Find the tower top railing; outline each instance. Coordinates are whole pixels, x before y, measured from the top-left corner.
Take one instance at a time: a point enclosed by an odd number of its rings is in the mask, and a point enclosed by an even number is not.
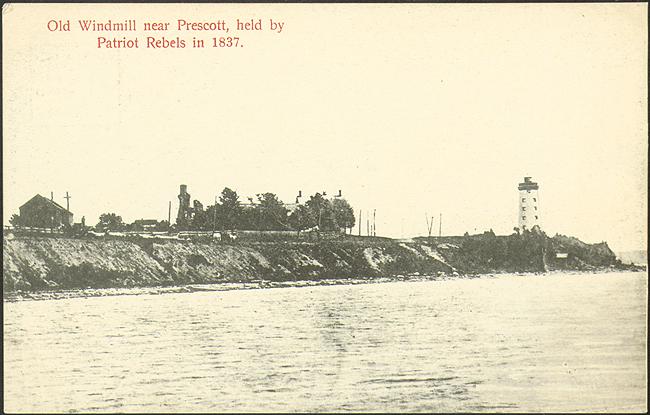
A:
[[[538,183],[532,181],[530,177],[524,177],[524,182],[520,183],[519,182],[518,189],[521,190],[538,190],[539,188]]]

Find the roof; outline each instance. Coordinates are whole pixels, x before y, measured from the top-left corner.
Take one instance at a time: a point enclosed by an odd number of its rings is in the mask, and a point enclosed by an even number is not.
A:
[[[68,211],[68,210],[52,200],[48,199],[44,197],[39,194],[36,194],[36,195],[19,207],[22,208],[27,205],[34,201],[41,200],[39,201],[44,202],[59,210],[61,210],[68,213],[72,215],[72,212]]]
[[[159,222],[155,219],[137,219],[139,220],[135,220],[134,223],[142,225],[155,225]]]
[[[526,176],[528,177],[524,177],[524,182],[518,184],[518,190],[538,190],[539,188],[538,183],[532,181],[530,176]]]

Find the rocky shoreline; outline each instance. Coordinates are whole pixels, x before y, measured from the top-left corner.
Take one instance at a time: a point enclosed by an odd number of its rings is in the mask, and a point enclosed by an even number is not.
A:
[[[366,279],[354,278],[295,281],[285,281],[281,282],[261,280],[244,283],[223,283],[169,286],[138,287],[126,288],[93,288],[69,290],[23,291],[4,292],[4,301],[9,302],[51,300],[96,297],[106,297],[130,295],[156,295],[184,293],[263,289],[282,288],[305,288],[322,286],[345,285],[372,284],[399,282],[407,282],[444,281],[465,279],[494,278],[505,276],[528,277],[542,277],[556,275],[579,275],[602,274],[617,272],[621,270],[603,269],[589,272],[581,271],[552,271],[544,273],[500,273],[465,275],[438,275],[434,276],[408,275],[398,275],[391,277],[370,278]],[[622,272],[636,272],[645,271],[642,266],[635,269],[630,269]]]
[[[503,236],[486,233],[458,237],[420,238],[404,241],[382,238],[343,237],[339,239],[310,242],[277,241],[271,242],[224,243],[209,241],[177,241],[146,239],[121,239],[9,236],[3,237],[3,287],[5,300],[18,296],[28,297],[39,293],[48,294],[102,289],[172,291],[180,292],[204,285],[221,285],[226,289],[238,289],[346,283],[391,280],[469,278],[473,276],[508,273],[540,273],[556,271],[597,271],[644,270],[644,267],[622,264],[605,243],[586,244],[574,238],[557,235],[551,238],[541,233]]]

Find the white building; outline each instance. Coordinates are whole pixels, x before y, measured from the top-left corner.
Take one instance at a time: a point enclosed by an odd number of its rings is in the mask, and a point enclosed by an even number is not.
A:
[[[531,177],[524,177],[524,182],[518,184],[519,196],[519,203],[518,218],[519,228],[522,230],[526,229],[531,230],[535,225],[539,225],[540,221],[539,202],[539,198],[538,191],[539,187],[537,183],[531,181]]]

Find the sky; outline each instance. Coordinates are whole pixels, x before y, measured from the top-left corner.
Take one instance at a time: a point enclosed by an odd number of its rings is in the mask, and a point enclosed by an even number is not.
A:
[[[269,191],[292,203],[298,190],[306,194],[341,191],[361,217],[364,234],[369,211],[376,210],[376,232],[381,236],[408,237],[427,234],[426,217],[442,217],[442,235],[459,235],[492,229],[498,234],[510,234],[517,223],[517,184],[527,175],[539,184],[541,227],[548,234],[562,233],[590,242],[607,241],[614,250],[647,249],[647,3],[607,4],[449,4],[395,5],[291,4],[155,5],[133,4],[12,4],[3,8],[3,223],[36,192],[64,205],[67,190],[75,220],[95,224],[100,213],[115,212],[129,222],[141,218],[167,219],[169,200],[175,217],[179,184],[187,184],[189,193],[207,205],[227,185],[243,198]],[[231,48],[144,49],[143,22],[169,22],[171,30],[153,34],[156,38],[209,39],[224,33],[176,31],[177,18],[196,22],[225,20],[243,47]],[[139,31],[129,33],[89,33],[79,30],[77,19],[113,20],[136,19]],[[139,49],[97,49],[97,36],[141,39]],[[235,21],[261,20],[265,31],[236,31]],[[49,20],[71,21],[71,32],[47,30]],[[285,22],[281,34],[268,30],[269,19]]]

